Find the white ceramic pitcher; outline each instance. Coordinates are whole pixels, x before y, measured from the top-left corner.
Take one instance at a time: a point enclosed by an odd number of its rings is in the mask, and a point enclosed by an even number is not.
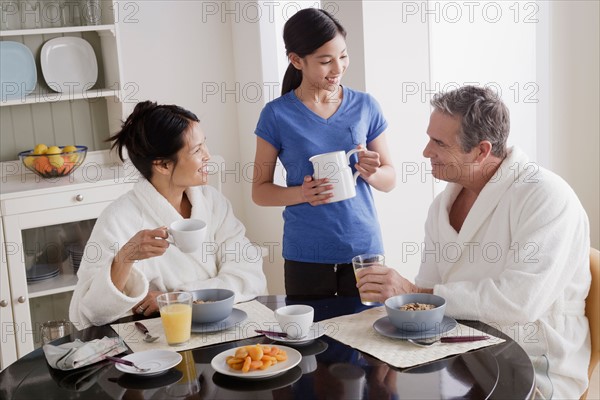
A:
[[[338,151],[320,154],[310,157],[309,160],[313,165],[314,171],[314,178],[317,179],[329,178],[329,184],[333,185],[333,189],[323,193],[331,193],[334,195],[329,200],[330,203],[345,200],[356,196],[356,192],[355,188],[357,179],[359,175],[358,171],[353,174],[350,165],[350,157],[363,149],[353,149],[348,152]]]

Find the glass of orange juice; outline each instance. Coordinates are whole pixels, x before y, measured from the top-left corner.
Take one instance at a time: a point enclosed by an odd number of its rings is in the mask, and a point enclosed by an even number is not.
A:
[[[385,266],[385,256],[381,254],[361,254],[363,255],[358,255],[353,258],[352,262],[355,274],[356,275],[357,270],[374,266]],[[363,299],[362,294],[376,293],[372,291],[366,291],[363,293],[361,293],[361,300],[362,304],[370,306],[381,305],[381,303],[367,300],[368,299]]]
[[[182,345],[189,341],[191,333],[192,307],[192,294],[187,292],[170,292],[157,296],[157,301],[166,338],[167,343],[172,346],[177,346]]]

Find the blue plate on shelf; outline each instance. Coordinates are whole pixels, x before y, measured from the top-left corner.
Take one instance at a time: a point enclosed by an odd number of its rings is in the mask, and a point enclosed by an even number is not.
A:
[[[0,41],[0,101],[4,102],[8,100],[23,99],[34,90],[37,82],[37,72],[34,57],[28,47],[18,42],[10,41]]]

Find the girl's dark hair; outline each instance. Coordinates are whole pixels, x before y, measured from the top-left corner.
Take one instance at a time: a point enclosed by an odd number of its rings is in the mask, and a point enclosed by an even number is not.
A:
[[[107,141],[113,141],[111,149],[117,148],[119,156],[124,162],[123,148],[126,148],[132,163],[146,179],[151,180],[153,163],[157,160],[173,161],[177,165],[177,152],[185,146],[184,134],[192,122],[199,122],[198,117],[193,113],[178,106],[172,105],[158,105],[154,102],[147,101],[137,104],[132,113],[122,125],[121,131],[110,137]]]
[[[283,37],[286,49],[286,54],[295,53],[300,57],[304,57],[313,53],[324,44],[334,38],[339,33],[346,39],[346,31],[337,19],[327,12],[321,9],[307,8],[299,11],[295,14],[284,24]],[[290,63],[285,73],[283,80],[281,93],[282,95],[295,89],[300,86],[302,79],[302,73],[298,70]]]

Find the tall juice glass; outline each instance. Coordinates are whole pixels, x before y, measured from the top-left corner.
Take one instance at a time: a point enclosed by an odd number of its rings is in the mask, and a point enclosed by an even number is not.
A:
[[[352,262],[355,274],[360,269],[378,265],[379,266],[385,266],[385,259],[384,255],[380,254],[364,254],[356,256],[352,259]],[[361,300],[362,304],[371,306],[376,305],[381,305],[381,303],[367,300],[363,298],[363,294],[375,293],[371,291],[367,291],[361,294]]]
[[[191,293],[185,292],[173,292],[161,294],[157,297],[157,301],[161,315],[161,319],[165,333],[167,343],[172,346],[177,346],[182,345],[189,341],[191,333],[192,307],[192,297]]]

